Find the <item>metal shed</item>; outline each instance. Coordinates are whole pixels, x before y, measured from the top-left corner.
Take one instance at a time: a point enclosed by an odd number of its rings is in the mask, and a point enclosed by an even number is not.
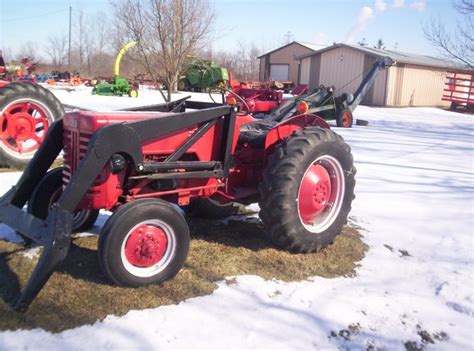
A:
[[[336,89],[336,94],[346,93],[354,93],[363,79],[364,73],[368,71],[377,58],[384,56],[388,56],[396,62],[394,66],[379,73],[373,86],[369,91],[362,102],[367,105],[384,106],[450,106],[449,102],[441,100],[448,70],[455,68],[460,69],[455,64],[449,61],[429,56],[388,50],[382,50],[345,44],[336,44],[329,47],[297,57],[300,61],[300,68],[299,84],[308,84],[311,90],[321,85],[334,85]]]
[[[321,45],[302,42],[295,41],[266,53],[258,57],[260,59],[259,76],[260,81],[274,80],[285,81],[290,81],[297,82],[299,75],[299,61],[296,57],[316,52],[325,47]]]

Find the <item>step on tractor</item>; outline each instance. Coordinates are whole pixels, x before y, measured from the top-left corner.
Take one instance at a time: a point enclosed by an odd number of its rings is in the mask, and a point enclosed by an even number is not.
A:
[[[300,114],[281,122],[270,120],[260,121],[232,106],[222,104],[202,109],[184,100],[153,109],[160,112],[138,112],[134,110],[118,112],[100,112],[78,111],[68,113],[49,127],[44,141],[17,183],[0,198],[0,220],[21,235],[25,240],[44,247],[36,268],[13,306],[17,311],[25,311],[58,266],[67,257],[72,233],[89,229],[94,223],[100,209],[113,212],[101,230],[98,245],[99,265],[110,282],[123,286],[134,287],[160,283],[175,276],[181,269],[187,257],[190,241],[190,232],[185,216],[178,206],[194,216],[219,217],[235,214],[239,204],[259,203],[261,219],[268,239],[277,247],[297,253],[317,252],[331,244],[346,222],[354,196],[355,172],[350,147],[320,117],[310,114]],[[62,167],[49,169],[61,151],[65,160]]]
[[[55,121],[63,117],[65,112],[63,107],[57,98],[48,90],[36,84],[0,81],[0,166],[7,166],[21,169],[25,167],[46,137],[47,131]]]
[[[120,96],[127,95],[131,97],[138,97],[138,85],[134,84],[130,84],[128,80],[120,76],[120,63],[123,56],[130,48],[134,47],[138,43],[135,41],[131,41],[122,47],[117,56],[114,65],[114,75],[112,83],[100,83],[95,85],[92,91],[92,94],[102,95],[109,96]]]
[[[231,93],[231,98],[233,97],[241,110],[246,112],[255,114],[260,113],[267,113],[266,119],[281,121],[303,113],[316,114],[326,120],[335,120],[338,127],[350,128],[353,124],[353,112],[361,102],[374,83],[378,73],[382,70],[394,64],[394,61],[388,57],[380,57],[372,66],[362,80],[354,95],[345,93],[335,96],[335,86],[326,87],[322,85],[315,89],[310,94],[301,95],[286,99],[274,94],[270,94],[268,98],[263,94],[258,94],[255,89],[249,92],[243,88],[241,96],[238,91]],[[256,93],[256,97],[249,94]]]

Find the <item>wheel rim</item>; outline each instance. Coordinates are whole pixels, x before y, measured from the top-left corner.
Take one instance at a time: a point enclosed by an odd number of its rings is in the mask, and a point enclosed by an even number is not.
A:
[[[74,231],[81,227],[86,221],[90,215],[91,211],[92,210],[84,209],[83,210],[79,210],[74,212],[73,214],[72,221],[72,231]],[[54,203],[56,203],[62,193],[62,187],[61,187],[54,192],[50,199],[48,206],[51,211],[51,209]]]
[[[176,249],[176,236],[174,230],[166,223],[160,220],[150,220],[139,223],[129,231],[122,242],[121,253],[121,259],[125,269],[134,276],[141,277],[151,277],[163,271],[169,264],[175,255]]]
[[[320,233],[327,229],[336,219],[339,214],[343,201],[345,189],[344,172],[338,160],[333,157],[328,155],[324,155],[312,162],[305,172],[301,181],[298,193],[298,211],[301,222],[306,229],[313,233]]]
[[[25,98],[16,100],[7,105],[1,112],[0,121],[0,147],[7,153],[16,157],[27,158],[33,154],[38,148],[45,138],[46,132],[53,120],[53,115],[50,109],[42,102],[34,99]]]
[[[351,121],[352,119],[350,113],[346,111],[346,112],[343,113],[341,117],[342,119],[342,126],[347,128],[351,126]]]

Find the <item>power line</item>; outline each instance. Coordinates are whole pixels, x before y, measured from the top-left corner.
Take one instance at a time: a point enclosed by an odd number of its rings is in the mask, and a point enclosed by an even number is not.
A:
[[[48,15],[55,14],[67,11],[70,10],[68,8],[64,9],[48,12],[41,14],[35,14],[37,15],[23,17],[13,18],[2,20],[2,22],[10,22],[27,20],[44,17]]]

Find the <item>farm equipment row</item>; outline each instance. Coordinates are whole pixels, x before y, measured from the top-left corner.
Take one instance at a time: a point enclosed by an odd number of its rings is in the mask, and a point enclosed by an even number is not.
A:
[[[239,112],[235,106],[223,105],[187,112],[184,100],[152,107],[156,112],[72,112],[43,128],[43,141],[16,185],[0,198],[0,221],[14,229],[27,241],[45,246],[36,268],[15,304],[16,310],[25,311],[68,253],[72,232],[86,230],[94,224],[99,210],[105,209],[113,212],[101,231],[98,251],[100,267],[111,282],[124,286],[138,286],[163,282],[177,274],[186,259],[189,246],[189,229],[185,218],[175,205],[180,206],[186,211],[216,216],[223,213],[235,213],[235,203],[246,204],[258,202],[261,208],[260,215],[267,237],[278,247],[295,252],[317,252],[331,243],[346,221],[354,195],[355,173],[350,147],[318,116],[304,113],[279,121],[269,118],[259,120],[246,113]],[[63,151],[64,166],[49,170],[56,158]],[[32,106],[21,109],[21,118],[37,127],[25,114]],[[199,108],[198,104],[189,102],[189,107]],[[27,204],[27,213],[22,209]]]

